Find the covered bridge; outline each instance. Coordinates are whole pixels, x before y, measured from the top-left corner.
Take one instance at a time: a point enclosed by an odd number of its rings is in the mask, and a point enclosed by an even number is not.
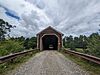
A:
[[[63,34],[60,32],[56,30],[50,26],[48,27],[37,34],[37,49],[44,50],[57,50],[61,49],[63,44],[62,43],[62,38]]]

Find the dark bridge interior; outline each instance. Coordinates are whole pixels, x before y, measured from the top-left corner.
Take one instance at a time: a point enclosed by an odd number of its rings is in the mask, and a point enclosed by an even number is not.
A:
[[[53,35],[45,35],[42,39],[43,46],[43,50],[57,50],[58,48],[58,40],[57,36]]]

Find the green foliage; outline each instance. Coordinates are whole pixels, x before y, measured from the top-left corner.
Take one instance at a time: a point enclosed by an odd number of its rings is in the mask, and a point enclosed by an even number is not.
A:
[[[32,38],[29,39],[28,37],[24,42],[24,48],[27,49],[33,48],[32,49],[36,48],[37,42],[36,37],[32,37]]]
[[[72,50],[76,50],[75,47],[75,45],[73,41],[71,42],[70,43],[70,49]]]
[[[28,43],[29,43],[29,47],[33,49],[36,48],[37,44],[37,38],[35,37],[34,37],[30,38],[30,39]]]
[[[87,37],[84,35],[85,36],[81,35],[78,37],[74,37],[74,43],[76,48],[80,48],[85,49],[87,48]]]
[[[64,44],[63,44],[65,48],[70,48],[71,50],[75,50],[80,52],[87,53],[87,54],[91,54],[92,55],[100,57],[100,35],[98,33],[94,33],[92,34],[89,37],[87,37],[85,35],[83,36],[83,35],[81,35],[79,37],[74,37],[74,38],[72,36],[66,37],[63,40],[64,41]],[[81,49],[79,50],[79,49]],[[80,51],[80,50],[82,50]]]
[[[87,49],[89,54],[90,54],[100,57],[100,37],[98,33],[93,33],[93,35],[92,33],[88,39],[88,47],[87,45],[88,48]]]
[[[19,42],[12,40],[7,40],[5,41],[0,43],[0,56],[6,55],[12,53],[18,52],[24,50],[23,44],[20,42]]]
[[[75,48],[74,41],[72,36],[68,36],[70,37],[66,37],[62,40],[64,41],[63,45],[67,48],[70,48],[71,50],[75,50]]]
[[[28,49],[32,48],[32,49],[36,48],[36,37],[29,38],[25,39],[22,35],[21,37],[17,37],[15,38],[13,37],[8,40],[1,41],[0,44],[0,56],[3,56],[8,54],[13,53],[19,52],[25,50],[23,49]]]
[[[5,38],[5,34],[8,34],[6,33],[11,31],[11,28],[16,27],[11,25],[7,22],[6,22],[2,19],[0,19],[0,41],[4,40]]]
[[[75,37],[73,38],[72,36],[66,37],[63,39],[63,43],[64,41],[63,45],[67,48],[70,48],[71,50],[75,50],[75,48],[81,48],[86,49],[87,47],[87,42],[86,41],[87,37],[82,35],[78,36],[80,37]]]
[[[27,38],[24,42],[23,46],[24,46],[25,49],[29,49],[29,38]]]

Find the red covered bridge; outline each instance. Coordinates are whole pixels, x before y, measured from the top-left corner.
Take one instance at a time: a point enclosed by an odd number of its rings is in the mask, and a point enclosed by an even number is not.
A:
[[[44,50],[57,50],[61,49],[63,44],[62,43],[62,38],[63,34],[60,32],[56,30],[50,26],[48,27],[37,34],[37,49]]]

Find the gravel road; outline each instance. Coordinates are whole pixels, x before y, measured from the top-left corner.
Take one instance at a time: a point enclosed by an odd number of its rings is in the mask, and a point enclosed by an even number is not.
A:
[[[81,69],[80,68],[79,66],[74,63],[70,60],[65,57],[65,56],[60,53],[56,51],[45,51],[41,52],[37,54],[32,58],[28,60],[30,61],[28,61],[24,64],[22,65],[12,73],[9,75],[89,75],[87,72]]]

